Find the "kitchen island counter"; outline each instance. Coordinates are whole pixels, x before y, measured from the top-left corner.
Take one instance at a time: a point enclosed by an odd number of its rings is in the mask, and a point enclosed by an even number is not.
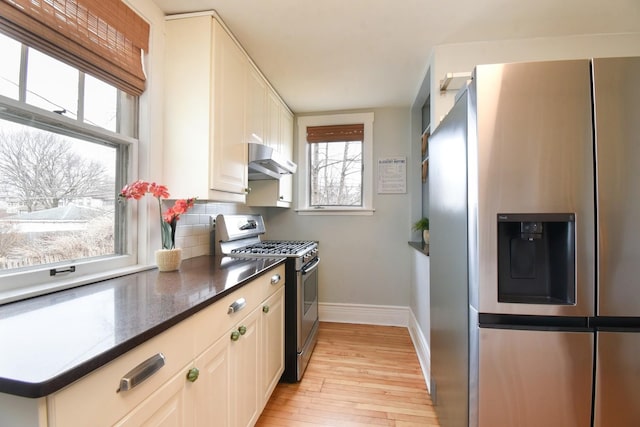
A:
[[[57,391],[173,326],[284,262],[284,258],[236,259],[224,257],[203,256],[183,261],[180,271],[160,273],[156,268],[0,306],[0,340],[2,347],[0,354],[0,392],[20,396],[34,398],[45,396]]]

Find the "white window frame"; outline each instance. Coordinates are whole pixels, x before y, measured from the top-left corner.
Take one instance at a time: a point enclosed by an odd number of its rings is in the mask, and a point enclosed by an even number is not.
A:
[[[54,264],[43,265],[13,272],[0,272],[0,304],[39,295],[119,276],[127,272],[142,270],[149,267],[137,266],[137,242],[134,217],[131,216],[131,209],[123,209],[122,214],[128,216],[128,232],[123,237],[127,253],[119,255],[55,264],[56,268],[60,268],[64,265],[73,264],[77,270],[70,276],[63,274],[57,277],[50,277],[50,271]],[[32,121],[37,121],[39,128],[55,128],[59,131],[75,137],[82,134],[84,139],[88,137],[125,145],[124,150],[131,152],[137,149],[138,144],[136,139],[117,134],[81,123],[75,120],[33,107],[5,97],[0,96],[0,107],[6,108],[10,113],[6,111],[1,115],[5,118],[21,119],[16,121],[27,124]],[[128,163],[136,156],[129,155]],[[127,172],[119,179],[126,179]]]
[[[298,171],[297,175],[298,183],[298,205],[296,212],[300,215],[373,215],[374,210],[373,205],[373,132],[374,112],[368,113],[355,113],[309,116],[302,116],[297,118],[298,128]],[[352,207],[337,206],[333,207],[328,206],[318,207],[310,206],[310,159],[309,144],[306,139],[306,127],[312,126],[343,125],[360,123],[364,124],[364,132],[362,158],[363,163],[362,190],[362,206]]]
[[[119,215],[126,216],[126,228],[120,231],[121,248],[125,253],[95,258],[35,266],[31,268],[0,272],[0,304],[6,303],[83,285],[151,268],[138,262],[138,237],[140,222],[145,222],[145,217],[140,210],[129,205],[119,208]],[[122,187],[126,180],[134,179],[137,166],[139,145],[138,139],[87,124],[81,120],[71,118],[30,105],[22,100],[17,100],[0,95],[0,116],[4,119],[65,135],[86,140],[89,144],[93,140],[120,146],[118,165],[120,170],[116,179],[116,186]],[[50,276],[51,268],[63,268],[68,265],[75,265],[75,273]],[[138,125],[136,116],[133,123],[123,121],[121,125],[135,130]],[[121,105],[120,108],[136,107],[138,103],[135,105]],[[126,114],[119,120],[125,120]]]

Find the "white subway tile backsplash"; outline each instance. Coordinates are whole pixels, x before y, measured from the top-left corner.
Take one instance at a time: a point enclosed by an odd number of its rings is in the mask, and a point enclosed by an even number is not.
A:
[[[202,201],[198,201],[189,211],[181,216],[176,229],[176,247],[182,248],[183,252],[183,259],[199,256],[211,254],[210,242],[211,224],[212,218],[219,214],[248,213],[252,212],[251,208],[241,205],[225,203],[217,203]]]

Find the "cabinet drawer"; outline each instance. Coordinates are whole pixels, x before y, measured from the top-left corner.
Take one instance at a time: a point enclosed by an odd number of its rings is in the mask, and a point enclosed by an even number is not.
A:
[[[279,289],[284,286],[285,282],[285,266],[286,265],[282,264],[275,269],[266,273],[262,276],[256,280],[260,281],[262,284],[261,289],[261,293],[259,301],[263,301],[273,294]],[[272,278],[275,282],[277,279],[277,283],[272,283]],[[279,276],[279,279],[274,276]]]
[[[283,264],[259,277],[242,287],[221,299],[209,307],[194,315],[195,328],[195,353],[199,354],[253,310],[263,301],[284,285],[285,271]],[[233,312],[229,312],[232,305],[244,298],[244,306]],[[275,275],[280,275],[280,280],[275,284],[270,283]]]
[[[187,319],[123,355],[65,388],[47,398],[49,423],[49,427],[90,426],[111,425],[137,406],[191,361],[193,357],[194,328],[192,319]],[[129,390],[118,392],[121,378],[145,361],[158,353],[162,353],[165,358],[163,366],[145,380]]]

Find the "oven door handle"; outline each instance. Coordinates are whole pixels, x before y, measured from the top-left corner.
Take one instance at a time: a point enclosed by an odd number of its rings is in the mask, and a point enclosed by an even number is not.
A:
[[[312,272],[318,267],[320,260],[320,258],[316,258],[316,259],[314,262],[309,265],[304,266],[301,272],[303,275],[308,274]]]

